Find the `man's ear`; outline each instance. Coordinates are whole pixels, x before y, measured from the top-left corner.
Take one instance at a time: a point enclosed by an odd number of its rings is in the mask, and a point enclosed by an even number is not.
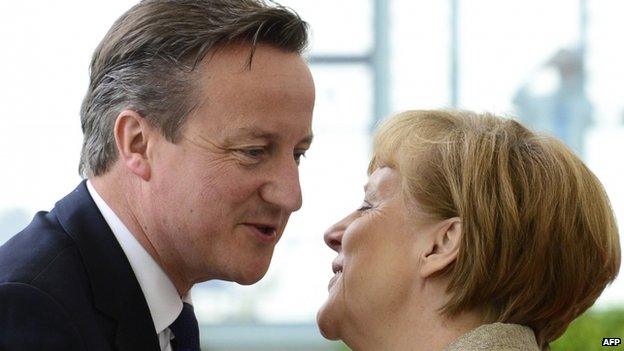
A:
[[[434,275],[442,271],[456,260],[460,247],[462,235],[462,227],[460,218],[454,217],[442,222],[431,235],[433,235],[428,244],[429,246],[421,258],[420,274],[423,279]]]
[[[117,117],[114,128],[114,135],[120,159],[128,170],[142,179],[146,181],[150,179],[151,173],[151,168],[147,153],[150,140],[151,132],[150,126],[142,116],[135,111],[131,110],[123,110]]]

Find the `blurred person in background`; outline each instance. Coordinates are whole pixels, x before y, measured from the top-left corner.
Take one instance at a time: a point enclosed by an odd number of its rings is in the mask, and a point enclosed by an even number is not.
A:
[[[326,244],[339,254],[332,264],[335,275],[330,282],[328,299],[318,313],[317,320],[322,334],[329,339],[341,339],[354,350],[545,350],[551,342],[563,333],[571,322],[593,304],[608,283],[616,277],[620,264],[620,248],[617,228],[607,195],[597,178],[569,148],[553,137],[533,133],[516,121],[491,115],[459,111],[408,111],[386,121],[376,135],[364,200],[361,207],[328,229],[324,237]]]
[[[95,51],[91,64],[90,84],[80,113],[84,138],[79,171],[86,179],[49,212],[39,212],[29,225],[0,248],[0,350],[199,350],[199,330],[190,299],[192,285],[215,278],[250,285],[263,278],[291,213],[301,208],[298,162],[312,141],[311,122],[314,100],[314,86],[309,69],[301,55],[307,43],[307,24],[295,13],[283,7],[254,0],[144,0],[127,11],[114,24]]]
[[[592,116],[593,108],[585,90],[585,76],[584,59],[579,49],[560,49],[519,89],[514,98],[514,102],[519,117],[524,124],[535,130],[552,134],[563,141],[580,156],[584,156],[586,132],[592,124]],[[554,87],[548,87],[548,73],[555,78]],[[540,85],[545,85],[546,90]]]

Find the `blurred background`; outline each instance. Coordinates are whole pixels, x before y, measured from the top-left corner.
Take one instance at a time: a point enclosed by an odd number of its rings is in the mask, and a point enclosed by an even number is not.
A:
[[[193,297],[202,327],[202,341],[206,350],[342,350],[342,344],[323,340],[314,322],[316,311],[326,297],[334,253],[323,244],[324,229],[361,204],[370,149],[371,132],[378,121],[400,110],[450,107],[497,113],[516,118],[535,128],[555,134],[576,151],[603,182],[620,223],[624,220],[624,162],[620,161],[624,145],[624,48],[620,37],[624,30],[624,2],[612,0],[340,0],[285,0],[280,3],[292,7],[311,25],[312,41],[307,54],[317,87],[314,127],[315,143],[300,167],[304,207],[292,216],[267,276],[258,284],[246,287],[226,282],[207,282],[194,288]],[[79,183],[78,162],[82,137],[79,120],[79,108],[88,83],[88,66],[92,52],[115,19],[136,2],[132,0],[75,0],[55,1],[34,0],[22,2],[0,1],[0,245],[28,223],[37,210],[48,210]],[[624,311],[624,278],[620,277],[600,298],[592,311],[575,325],[553,349],[599,349],[600,337],[624,337]],[[589,340],[593,346],[582,346],[581,340]]]

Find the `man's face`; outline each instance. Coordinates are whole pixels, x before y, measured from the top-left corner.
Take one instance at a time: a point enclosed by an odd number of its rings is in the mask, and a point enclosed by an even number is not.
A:
[[[175,274],[190,283],[214,279],[232,280],[242,284],[252,284],[262,278],[267,271],[275,245],[282,235],[290,214],[300,208],[302,201],[298,170],[299,157],[310,147],[312,135],[311,124],[314,101],[314,86],[310,72],[301,56],[264,45],[257,46],[250,70],[245,66],[250,52],[250,45],[229,45],[208,56],[201,68],[201,104],[185,123],[180,140],[174,145],[160,136],[150,152],[153,160],[150,181],[145,183],[143,209],[146,234],[169,274]]]

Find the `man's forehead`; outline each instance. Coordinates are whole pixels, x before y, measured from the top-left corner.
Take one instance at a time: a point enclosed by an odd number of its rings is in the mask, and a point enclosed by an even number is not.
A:
[[[297,67],[290,67],[283,64],[284,61],[298,62],[300,66],[306,66],[305,61],[299,53],[285,51],[268,44],[261,43],[254,47],[250,43],[243,42],[239,43],[232,43],[218,47],[200,63],[206,73],[206,78],[213,78],[216,76],[223,76],[227,78],[234,76],[241,76],[274,75],[277,68],[281,74],[287,75],[298,73],[292,70]]]

